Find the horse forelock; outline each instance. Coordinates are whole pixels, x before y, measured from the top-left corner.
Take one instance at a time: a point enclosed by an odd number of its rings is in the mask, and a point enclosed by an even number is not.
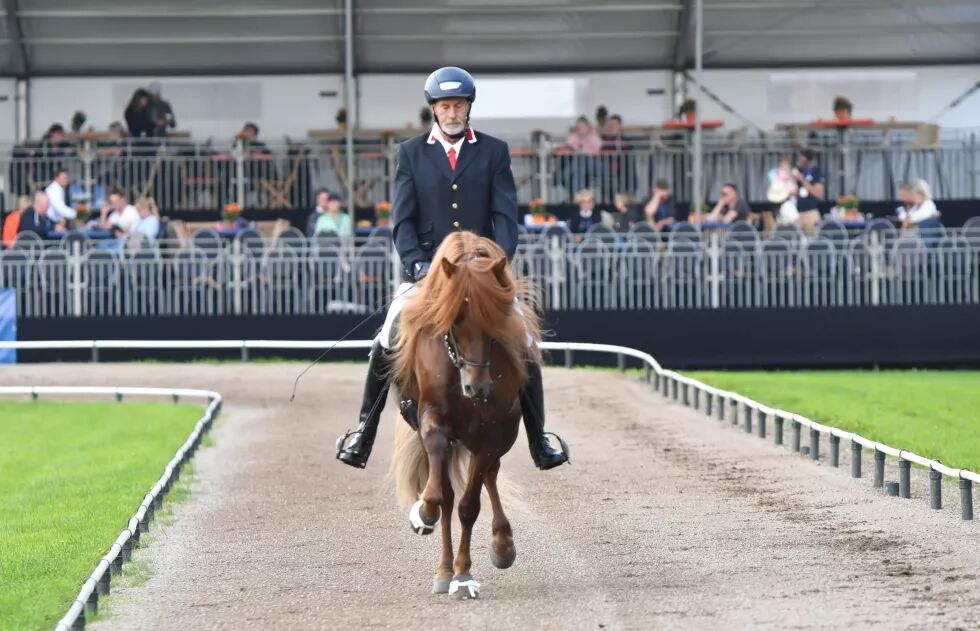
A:
[[[447,237],[433,259],[429,274],[418,292],[402,310],[397,350],[396,371],[399,382],[404,383],[411,378],[416,363],[419,341],[424,338],[436,338],[446,333],[462,314],[469,324],[491,338],[505,350],[516,370],[523,374],[525,360],[536,358],[539,329],[538,317],[527,303],[532,295],[530,285],[514,278],[508,265],[497,273],[493,267],[507,255],[492,241],[469,232],[456,232]],[[442,261],[449,260],[451,272],[447,272]],[[519,304],[515,310],[515,298]]]

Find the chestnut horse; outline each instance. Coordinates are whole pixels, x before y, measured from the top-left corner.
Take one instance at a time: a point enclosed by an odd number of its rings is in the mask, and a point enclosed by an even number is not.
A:
[[[539,321],[531,304],[531,285],[515,279],[502,249],[491,240],[466,232],[453,232],[443,242],[420,289],[403,308],[395,352],[394,379],[403,397],[417,400],[419,427],[414,432],[407,423],[397,425],[391,470],[400,502],[411,505],[410,522],[418,534],[430,534],[441,520],[441,552],[432,593],[447,593],[461,599],[478,597],[480,587],[471,574],[470,544],[473,526],[480,512],[481,488],[485,487],[493,511],[491,558],[496,568],[510,568],[516,557],[511,527],[502,507],[497,481],[501,457],[510,450],[517,437],[521,412],[518,395],[526,376],[527,362],[538,360]],[[457,554],[454,560],[451,527],[455,493],[460,492],[458,512],[462,530]]]

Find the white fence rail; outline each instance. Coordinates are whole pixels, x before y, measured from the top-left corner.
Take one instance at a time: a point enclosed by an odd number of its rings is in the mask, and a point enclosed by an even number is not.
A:
[[[851,235],[839,224],[827,222],[815,236],[780,230],[765,241],[747,224],[740,224],[723,235],[679,228],[668,235],[634,230],[629,233],[593,231],[581,237],[556,226],[541,235],[523,234],[513,264],[516,274],[529,279],[539,288],[541,305],[547,310],[641,310],[934,305],[939,304],[980,304],[980,225],[923,235],[897,232],[888,222]],[[53,244],[28,239],[18,240],[13,250],[0,253],[0,286],[15,289],[19,317],[46,318],[106,316],[323,315],[339,313],[368,314],[388,302],[401,277],[397,256],[383,236],[360,243],[343,243],[324,235],[311,241],[296,233],[267,244],[261,239],[224,241],[215,234],[201,233],[185,247],[151,246],[119,253],[81,242]]]
[[[950,467],[938,461],[815,421],[791,412],[771,407],[734,392],[720,389],[662,367],[652,355],[632,348],[612,345],[583,343],[544,342],[541,347],[547,351],[560,351],[564,353],[564,365],[570,369],[574,364],[574,353],[583,352],[616,354],[620,371],[626,369],[626,358],[631,357],[642,362],[645,372],[644,378],[660,393],[686,406],[702,409],[709,417],[716,413],[721,420],[731,417],[733,426],[738,424],[741,415],[745,431],[765,438],[767,434],[767,419],[773,419],[775,445],[783,445],[785,422],[790,423],[792,433],[791,446],[794,452],[807,454],[814,460],[820,460],[820,435],[827,435],[829,439],[829,462],[831,467],[839,467],[839,447],[841,439],[851,442],[851,476],[862,478],[861,457],[864,446],[874,451],[874,487],[884,488],[885,457],[890,456],[898,460],[900,479],[895,494],[905,498],[911,498],[910,464],[917,464],[929,470],[930,504],[933,509],[942,509],[942,475],[959,481],[961,516],[966,521],[974,518],[972,488],[973,483],[980,483],[980,474],[969,470]],[[369,349],[372,340],[322,341],[259,340],[162,341],[158,340],[74,340],[70,341],[19,342],[0,342],[0,348],[49,349],[69,348],[186,349],[242,349],[245,358],[248,349],[315,350],[333,347],[348,349]],[[809,446],[802,446],[802,427],[810,429]]]
[[[82,587],[66,613],[54,628],[58,631],[73,629],[84,629],[86,617],[97,614],[99,598],[110,593],[112,576],[120,575],[124,562],[130,561],[133,547],[139,544],[140,537],[147,532],[156,511],[162,508],[164,497],[178,479],[183,466],[193,457],[204,435],[211,427],[221,408],[222,398],[218,392],[195,389],[175,389],[144,387],[88,387],[30,386],[26,387],[0,387],[0,396],[30,396],[34,401],[45,395],[68,396],[113,396],[119,402],[125,397],[169,397],[176,403],[182,398],[206,400],[205,411],[187,438],[164,468],[163,474],[144,497],[137,510],[97,564],[94,570],[83,582]]]

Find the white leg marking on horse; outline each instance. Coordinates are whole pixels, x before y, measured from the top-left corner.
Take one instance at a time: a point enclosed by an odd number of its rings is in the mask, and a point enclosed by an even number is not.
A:
[[[427,524],[424,520],[421,513],[421,509],[424,502],[420,499],[411,507],[409,515],[412,528],[417,534],[424,535],[431,534],[440,520],[438,515],[433,523]]]
[[[480,583],[472,578],[465,580],[458,580],[454,579],[450,584],[449,591],[450,596],[460,600],[471,599],[479,599]]]

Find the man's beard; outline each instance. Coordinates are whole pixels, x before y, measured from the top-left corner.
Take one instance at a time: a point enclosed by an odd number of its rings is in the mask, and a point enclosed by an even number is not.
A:
[[[440,128],[445,135],[452,137],[460,137],[465,131],[467,126],[465,121],[458,121],[456,122],[440,122]]]

